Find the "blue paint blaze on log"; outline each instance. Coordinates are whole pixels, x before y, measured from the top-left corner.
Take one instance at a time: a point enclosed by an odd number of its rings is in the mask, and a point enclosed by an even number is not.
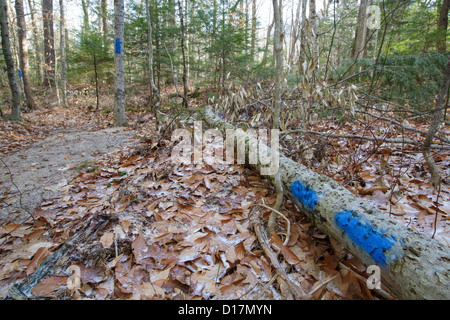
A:
[[[121,44],[120,39],[115,39],[115,52],[116,54],[120,54],[121,52]]]
[[[318,197],[315,191],[311,189],[297,180],[293,183],[291,187],[291,191],[295,196],[304,206],[310,210],[313,210],[317,205],[318,201]]]
[[[335,219],[337,225],[343,229],[354,243],[358,245],[368,253],[379,265],[386,266],[386,264],[391,262],[387,261],[386,254],[398,240],[393,236],[387,236],[386,233],[381,230],[374,229],[369,222],[364,221],[361,217],[357,216],[353,211],[347,210],[336,214]]]

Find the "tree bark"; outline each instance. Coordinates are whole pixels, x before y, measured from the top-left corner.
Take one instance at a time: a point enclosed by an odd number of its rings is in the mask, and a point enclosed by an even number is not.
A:
[[[281,27],[281,11],[279,0],[273,0],[274,18],[275,25],[274,42],[274,51],[276,67],[275,86],[273,121],[272,129],[279,130],[280,124],[281,102],[281,88],[283,64],[282,47],[282,41],[281,36],[282,32]],[[283,187],[282,185],[280,171],[278,170],[274,177],[274,182],[277,194],[276,202],[274,206],[274,210],[279,211],[282,205],[283,199]],[[269,219],[268,226],[268,234],[271,234],[275,227],[277,214],[272,212]]]
[[[24,15],[23,0],[16,0],[15,3],[16,16],[18,29],[19,55],[20,61],[20,67],[22,74],[23,83],[25,96],[26,106],[28,110],[32,110],[36,108],[34,101],[30,80],[29,71],[29,67],[28,50],[26,32],[26,24]]]
[[[440,53],[445,53],[447,48],[446,43],[447,34],[448,22],[448,16],[450,5],[450,0],[443,0],[443,2],[439,13],[438,28],[437,50]]]
[[[148,34],[149,56],[149,65],[150,85],[151,93],[150,98],[152,106],[152,110],[155,116],[157,123],[158,127],[158,111],[160,104],[160,100],[161,100],[159,91],[155,84],[154,78],[153,61],[153,39],[152,30],[153,32],[151,17],[150,9],[149,0],[146,0],[146,12],[147,16]],[[154,101],[154,96],[156,96],[156,100]]]
[[[424,142],[423,146],[422,151],[430,172],[432,179],[433,186],[438,190],[441,180],[441,175],[439,170],[431,154],[431,146],[434,138],[438,130],[441,123],[444,104],[446,95],[447,95],[450,83],[450,59],[448,59],[440,89],[435,102],[435,110],[429,130]]]
[[[185,37],[183,8],[182,7],[181,0],[178,0],[179,13],[180,21],[180,30],[181,28],[180,37],[182,55],[183,73],[183,105],[186,109],[188,106],[188,102],[187,97],[188,93],[187,74],[185,44]]]
[[[64,0],[59,0],[60,10],[60,49],[61,77],[61,81],[60,85],[61,87],[62,101],[64,107],[68,107],[67,98],[67,81],[66,76],[67,72],[66,59],[65,49],[66,45],[65,32],[65,23]]]
[[[115,26],[115,59],[114,57],[115,65],[115,93],[114,116],[114,121],[113,125],[116,127],[128,125],[125,113],[125,87],[124,64],[124,0],[114,0]]]
[[[317,228],[340,243],[366,266],[379,265],[381,273],[381,281],[385,285],[401,299],[450,299],[450,275],[448,269],[448,264],[450,260],[450,248],[423,234],[398,223],[385,212],[380,211],[375,205],[354,195],[337,182],[324,175],[316,173],[280,154],[279,167],[285,194],[302,211]],[[258,141],[243,130],[238,129],[216,116],[208,107],[200,109],[200,115],[210,127],[216,128],[225,133],[227,129],[235,129],[235,135],[238,141],[247,141],[244,150],[255,149]],[[274,176],[267,176],[270,182],[274,184]],[[270,148],[261,152],[271,154]],[[261,170],[261,165],[256,163],[255,168]],[[259,150],[264,149],[259,143]]]
[[[256,44],[256,32],[257,26],[256,7],[256,0],[252,0],[252,10],[251,37],[251,51],[250,55],[252,64],[255,60]]]
[[[44,86],[54,86],[55,82],[55,76],[56,62],[54,46],[54,38],[53,15],[53,0],[43,0],[43,13],[44,35],[44,51],[45,57],[44,59],[45,63]]]
[[[315,63],[315,65],[314,69],[317,70],[319,66],[319,57],[318,36],[318,17],[316,11],[316,1],[314,0],[309,0],[310,2],[310,8],[309,19],[312,26],[312,32],[311,36],[312,42],[312,59]]]
[[[272,21],[272,23],[268,26],[266,40],[265,49],[264,51],[262,60],[261,65],[264,66],[266,62],[267,58],[268,51],[269,45],[270,35],[272,31],[274,25],[274,21]]]
[[[108,0],[101,0],[101,11],[102,23],[103,41],[104,43],[103,44],[105,47],[106,51],[108,51],[107,42],[109,30],[108,21],[107,1]]]
[[[11,117],[16,120],[21,120],[20,99],[20,93],[18,84],[16,78],[14,63],[14,60],[12,56],[9,37],[9,27],[7,15],[7,9],[8,11],[6,0],[0,0],[0,15],[1,37],[2,48],[7,70],[8,78],[12,96],[11,111]]]
[[[367,44],[366,42],[368,30],[366,25],[367,11],[367,7],[371,4],[371,0],[361,0],[358,14],[358,18],[357,27],[355,35],[354,45],[352,49],[351,59],[354,60],[364,56],[364,52],[368,53],[365,49]]]
[[[102,23],[103,41],[103,45],[107,48],[106,44],[108,43],[108,34],[109,30],[108,21],[108,0],[102,0],[101,9],[102,19]]]
[[[291,33],[290,45],[289,60],[288,64],[291,66],[294,64],[295,51],[297,40],[298,42],[299,28],[300,11],[301,9],[303,0],[299,0],[298,3],[296,14],[294,22],[292,26]]]
[[[299,63],[299,68],[300,74],[303,74],[303,70],[302,65],[305,62],[306,58],[306,47],[307,49],[306,43],[307,39],[306,34],[307,36],[306,23],[306,12],[307,8],[308,0],[303,0],[302,5],[302,17],[300,31],[300,38],[301,44],[300,42]]]
[[[83,19],[83,23],[82,30],[84,32],[88,31],[90,29],[89,22],[89,15],[88,10],[89,4],[89,0],[82,0]]]
[[[33,42],[34,44],[35,54],[37,66],[37,70],[38,82],[41,86],[44,82],[44,73],[45,75],[44,66],[44,60],[42,56],[42,48],[39,41],[38,30],[38,26],[36,21],[35,12],[35,8],[34,1],[30,0],[28,0],[30,11],[32,27]]]

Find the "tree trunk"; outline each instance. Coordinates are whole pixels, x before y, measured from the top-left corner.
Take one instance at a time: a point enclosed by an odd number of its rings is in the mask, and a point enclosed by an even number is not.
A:
[[[276,67],[275,86],[273,121],[272,129],[279,130],[280,124],[281,102],[281,88],[283,64],[282,49],[282,41],[281,36],[282,32],[281,27],[281,11],[279,0],[273,0],[274,18],[275,25],[274,42],[274,51]],[[273,209],[279,212],[283,201],[283,188],[281,180],[280,170],[274,175],[274,183],[276,188],[277,196],[276,202]],[[271,234],[275,227],[277,214],[272,212],[269,219],[268,226],[268,234]]]
[[[26,29],[26,24],[24,15],[23,0],[16,0],[15,3],[16,15],[18,30],[19,49],[20,67],[22,74],[23,83],[25,96],[26,106],[28,110],[32,110],[36,108],[34,101],[33,96],[30,80],[29,71],[28,48],[27,44]]]
[[[108,49],[107,42],[109,30],[108,21],[107,1],[108,0],[101,0],[101,12],[103,39],[104,44],[103,44],[106,50]]]
[[[150,102],[152,105],[152,110],[155,116],[157,123],[158,127],[158,111],[160,104],[160,100],[161,100],[159,91],[155,84],[154,78],[153,61],[153,45],[152,38],[153,40],[152,30],[153,32],[151,17],[150,9],[149,0],[146,0],[146,12],[147,16],[148,34],[149,56],[149,65],[150,85],[151,93],[150,98]],[[154,100],[153,96],[156,96],[156,101],[152,101]]]
[[[317,70],[319,66],[319,57],[318,36],[318,17],[316,11],[316,1],[314,0],[310,0],[310,8],[309,19],[312,26],[312,30],[313,34],[311,34],[312,44],[312,59],[315,63],[315,68],[313,69]]]
[[[303,0],[299,0],[298,3],[296,14],[294,22],[292,26],[291,33],[290,45],[289,60],[288,64],[291,66],[294,64],[295,50],[295,48],[298,38],[299,31],[298,33],[299,26],[300,12],[302,5]]]
[[[35,12],[35,8],[34,1],[30,0],[28,0],[30,11],[32,27],[33,42],[34,44],[35,54],[37,66],[37,70],[38,82],[40,86],[44,83],[44,73],[45,75],[44,66],[44,60],[42,56],[42,48],[39,41],[38,30],[38,26],[36,21]]]
[[[114,126],[118,127],[127,125],[127,121],[125,113],[125,88],[124,65],[124,0],[114,0],[115,26],[115,59],[114,57],[115,64],[115,93],[114,116]]]
[[[53,0],[43,0],[43,13],[44,35],[44,49],[45,57],[44,59],[45,63],[44,86],[53,86],[55,83],[55,61],[54,38],[53,15]]]
[[[355,35],[354,45],[352,49],[351,59],[354,60],[360,58],[364,56],[364,52],[367,52],[365,48],[367,44],[366,42],[368,30],[366,25],[367,11],[367,7],[371,4],[371,0],[361,0],[358,14],[357,27]]]
[[[67,100],[67,81],[66,76],[67,70],[66,61],[65,46],[66,48],[65,41],[66,41],[65,36],[65,19],[64,4],[64,0],[59,0],[60,10],[60,47],[61,79],[61,84],[60,82],[63,105],[64,107],[68,107]]]
[[[381,211],[369,201],[357,197],[337,182],[326,176],[316,173],[280,154],[279,161],[279,169],[284,188],[285,194],[309,219],[317,228],[340,243],[366,266],[377,265],[380,269],[382,282],[401,299],[450,299],[450,275],[448,270],[450,258],[450,248],[423,234],[397,222],[386,213]],[[200,109],[200,115],[210,127],[219,129],[223,133],[235,127],[216,116],[208,107]],[[239,129],[234,131],[237,141],[247,141],[246,152],[251,149],[256,150],[257,140],[243,130]],[[272,154],[270,148],[259,145],[259,150],[265,154]],[[269,182],[274,183],[274,176],[268,176]],[[262,165],[258,163],[254,167],[260,171]]]
[[[305,62],[306,58],[306,47],[307,49],[306,43],[307,39],[306,20],[306,12],[307,8],[308,0],[303,0],[302,7],[302,16],[300,32],[300,41],[301,41],[300,45],[299,60],[299,68],[300,74],[303,74],[303,70],[302,65]]]
[[[98,76],[97,65],[97,61],[95,52],[94,51],[93,58],[94,68],[94,72],[96,88],[96,110],[98,111],[100,107],[99,96],[99,91]]]
[[[6,0],[0,0],[0,6],[1,4],[0,13],[1,39],[3,53],[5,60],[7,70],[8,78],[12,96],[11,111],[11,115],[13,119],[17,120],[21,120],[20,99],[20,93],[18,84],[16,78],[14,63],[14,60],[12,56],[9,37],[9,26],[7,16],[7,5]]]
[[[433,114],[432,121],[427,135],[423,145],[422,151],[430,172],[432,179],[433,186],[438,190],[441,180],[441,175],[437,166],[431,154],[431,146],[436,134],[438,130],[442,119],[442,115],[445,102],[445,98],[448,92],[450,81],[450,59],[448,59],[444,74],[443,80],[438,94],[436,98],[435,105],[436,110]]]
[[[89,15],[88,10],[89,4],[89,0],[82,0],[83,19],[83,23],[82,30],[84,32],[89,31],[90,28],[89,23]]]
[[[446,45],[447,32],[448,24],[448,16],[450,5],[450,0],[443,0],[443,2],[439,13],[438,28],[437,47],[437,51],[440,53],[445,53],[447,48]]]
[[[252,0],[252,14],[251,33],[251,61],[252,63],[255,61],[256,43],[256,32],[257,26],[256,7],[256,0]]]
[[[180,38],[182,55],[183,73],[183,105],[186,109],[188,107],[187,94],[188,94],[187,73],[186,63],[185,42],[184,17],[183,9],[182,7],[181,0],[178,0],[179,13],[180,21]]]
[[[185,0],[185,17],[184,22],[185,44],[186,56],[185,54],[186,62],[186,81],[188,89],[189,91],[190,70],[190,21],[192,21],[193,20],[189,18],[189,12],[193,10],[191,8],[189,5],[189,0]]]
[[[270,35],[272,31],[274,25],[274,21],[272,21],[272,22],[268,27],[267,31],[266,42],[265,47],[261,64],[263,66],[265,65],[267,58],[268,51],[269,45]]]

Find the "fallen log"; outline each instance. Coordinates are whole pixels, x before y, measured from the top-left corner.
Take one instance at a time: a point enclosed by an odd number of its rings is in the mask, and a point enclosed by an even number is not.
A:
[[[318,229],[339,242],[366,266],[375,265],[379,266],[381,273],[381,281],[385,285],[401,299],[450,299],[450,248],[427,236],[398,223],[367,200],[357,197],[337,182],[324,175],[313,172],[306,167],[280,154],[279,161],[279,167],[286,196],[303,212]],[[204,107],[199,110],[199,116],[211,127],[225,133],[227,129],[236,129],[232,125],[217,116],[208,107]],[[256,139],[241,129],[237,129],[234,134],[237,141],[242,140],[246,141],[246,152],[258,143]],[[259,170],[262,164],[258,163],[253,166]],[[268,149],[261,152],[272,152],[268,146],[262,146]],[[273,183],[273,176],[267,176],[268,180]]]

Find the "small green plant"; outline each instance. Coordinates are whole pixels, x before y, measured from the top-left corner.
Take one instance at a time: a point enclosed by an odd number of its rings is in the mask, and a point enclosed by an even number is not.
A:
[[[82,160],[84,161],[80,162],[79,167],[78,166],[79,171],[84,171],[87,173],[93,173],[99,170],[99,168],[91,163],[89,160]]]

